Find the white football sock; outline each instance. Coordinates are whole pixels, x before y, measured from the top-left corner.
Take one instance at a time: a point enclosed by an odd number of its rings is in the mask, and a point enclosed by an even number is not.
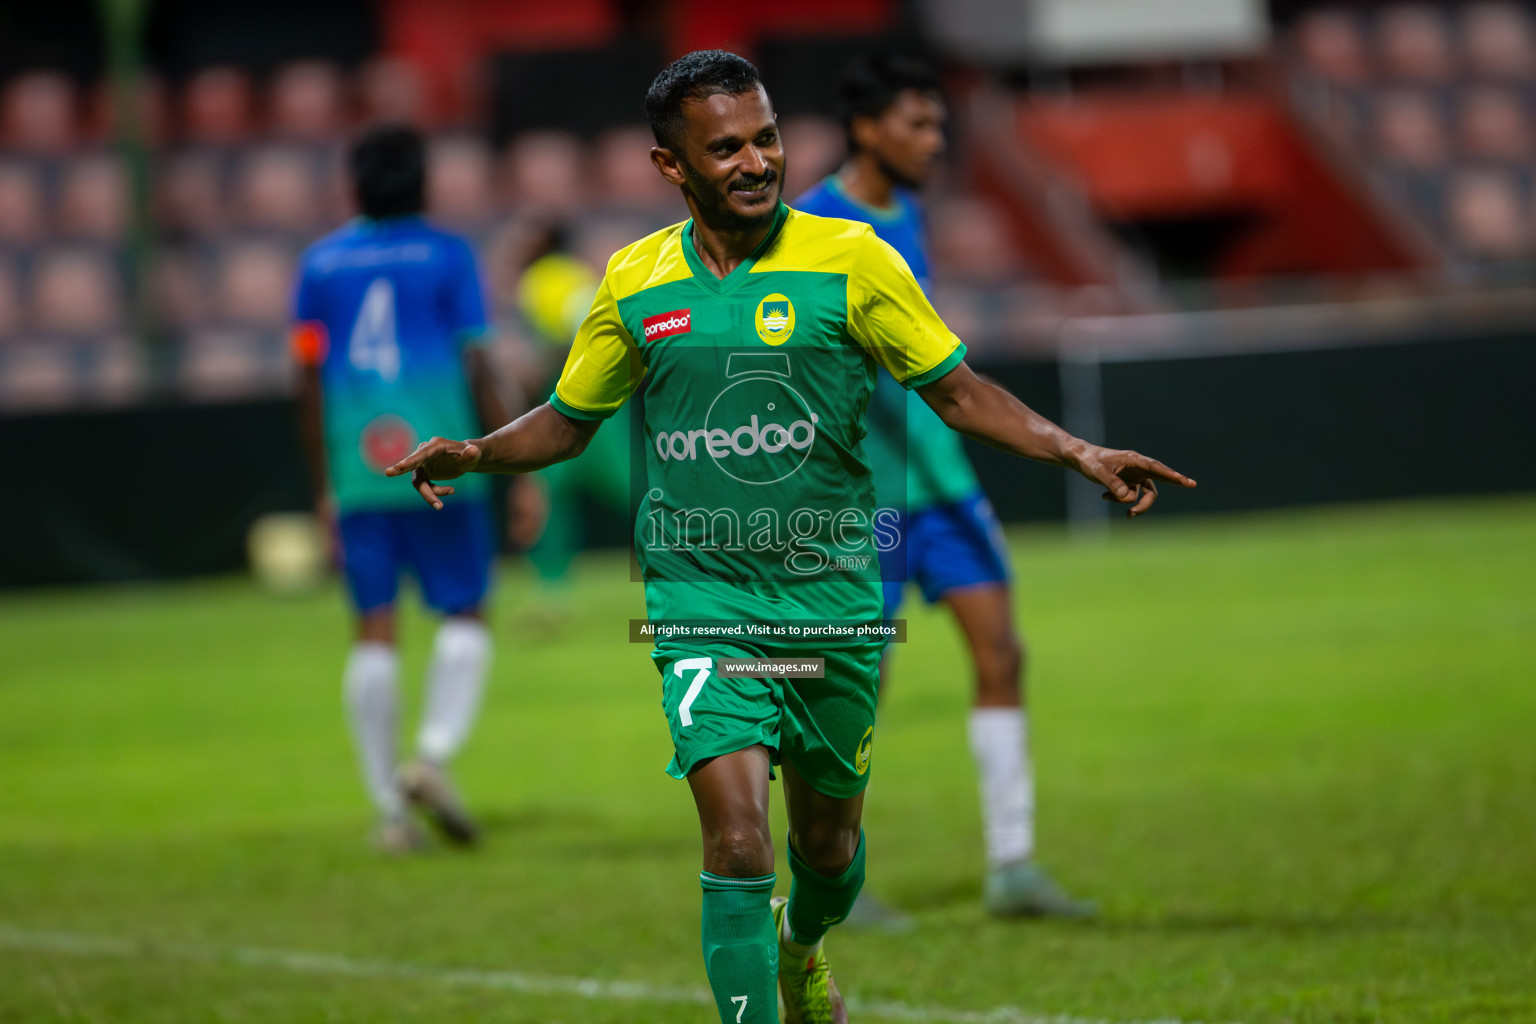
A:
[[[352,731],[358,752],[365,787],[380,815],[396,818],[404,813],[403,802],[395,784],[399,658],[393,645],[375,641],[359,641],[353,647],[345,669],[344,692]]]
[[[994,867],[1032,857],[1034,845],[1034,780],[1028,748],[1026,715],[1021,707],[981,707],[972,710],[969,721],[969,738],[978,771],[988,865]]]
[[[435,764],[444,764],[455,755],[465,742],[479,710],[491,653],[491,632],[482,621],[464,618],[447,618],[440,626],[436,635],[428,679],[422,723],[418,738],[418,751],[423,758]]]

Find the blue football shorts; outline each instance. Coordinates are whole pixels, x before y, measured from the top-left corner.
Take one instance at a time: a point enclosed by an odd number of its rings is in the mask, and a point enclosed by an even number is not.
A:
[[[902,603],[905,584],[910,581],[918,584],[927,603],[935,603],[951,592],[966,587],[1007,582],[1010,576],[1008,556],[999,521],[986,496],[980,491],[958,502],[936,505],[899,515],[896,527],[900,540],[894,548],[880,553],[886,619],[893,618]]]
[[[488,501],[472,500],[447,501],[441,511],[430,508],[355,512],[342,515],[338,521],[344,573],[355,609],[363,614],[394,604],[402,571],[409,571],[417,581],[426,604],[439,613],[453,615],[479,606],[488,591],[494,550],[494,528]]]

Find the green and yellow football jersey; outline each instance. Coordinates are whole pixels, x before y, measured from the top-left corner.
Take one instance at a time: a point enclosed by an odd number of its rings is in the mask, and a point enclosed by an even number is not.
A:
[[[610,417],[648,380],[644,400],[645,500],[636,513],[635,540],[650,618],[774,622],[804,620],[870,623],[881,616],[877,545],[894,543],[893,524],[880,521],[864,446],[866,410],[880,366],[908,389],[939,379],[958,365],[966,350],[935,312],[900,255],[863,223],[802,214],[781,205],[770,233],[754,253],[723,280],[715,277],[697,256],[691,220],[656,233],[614,254],[550,402],[567,417],[588,420]]]

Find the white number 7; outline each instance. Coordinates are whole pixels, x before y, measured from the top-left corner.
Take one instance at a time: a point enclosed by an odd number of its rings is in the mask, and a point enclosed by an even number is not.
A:
[[[697,673],[678,707],[681,726],[686,727],[692,724],[691,706],[698,696],[711,671],[712,663],[710,658],[690,658],[679,660],[673,664],[673,674],[682,679],[685,671],[697,670]]]
[[[741,1023],[748,1001],[749,996],[743,995],[730,998],[733,1003],[740,1002],[740,1007],[736,1019],[737,1024]]]

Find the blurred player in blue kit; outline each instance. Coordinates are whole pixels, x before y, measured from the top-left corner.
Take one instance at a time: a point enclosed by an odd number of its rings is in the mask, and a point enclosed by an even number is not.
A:
[[[423,220],[426,162],[424,140],[409,127],[380,126],[365,133],[350,150],[348,167],[361,216],[311,246],[303,256],[294,303],[293,351],[298,364],[301,425],[318,509],[338,544],[341,565],[356,615],[355,641],[345,668],[344,694],[366,788],[379,817],[374,840],[384,852],[403,853],[422,845],[422,836],[406,815],[413,803],[453,842],[471,844],[478,834],[445,768],[465,742],[478,713],[493,646],[483,611],[496,544],[489,489],[482,477],[466,482],[454,507],[438,515],[382,472],[433,434],[472,434],[507,422],[516,411],[505,407],[481,344],[489,338],[481,281],[469,244]],[[414,574],[424,602],[443,617],[432,650],[415,759],[401,767],[397,758],[399,687],[395,605],[401,573]],[[527,482],[515,482],[509,521],[521,540],[538,531],[540,495]]]
[[[1007,556],[998,521],[963,450],[962,441],[919,396],[882,375],[869,406],[867,444],[879,505],[899,511],[901,545],[881,555],[886,619],[896,616],[907,580],[917,583],[928,603],[941,602],[951,611],[967,642],[973,660],[976,702],[969,721],[970,743],[979,775],[988,870],[984,896],[986,910],[997,915],[1088,916],[1093,905],[1069,897],[1034,861],[1034,791],[1023,683],[1025,648],[1015,628]],[[935,71],[913,58],[887,54],[857,58],[844,75],[840,99],[849,152],[845,164],[794,202],[795,208],[818,215],[865,222],[901,255],[925,291],[931,286],[923,219],[916,192],[936,174],[945,149],[946,110]],[[850,923],[891,921],[896,916],[868,896],[850,917]]]

